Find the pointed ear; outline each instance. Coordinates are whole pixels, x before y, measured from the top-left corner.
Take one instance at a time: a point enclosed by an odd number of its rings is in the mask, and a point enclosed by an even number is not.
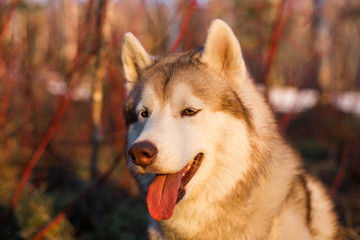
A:
[[[208,35],[204,46],[204,50],[202,54],[202,61],[212,68],[219,72],[229,73],[240,72],[243,77],[246,72],[245,64],[242,55],[240,45],[235,35],[229,26],[222,20],[216,19],[211,24],[208,31]]]
[[[126,87],[128,94],[136,82],[141,72],[147,67],[151,65],[154,61],[154,57],[148,54],[136,37],[131,33],[126,33],[123,38],[122,51],[122,60],[124,72],[125,77],[127,81]]]

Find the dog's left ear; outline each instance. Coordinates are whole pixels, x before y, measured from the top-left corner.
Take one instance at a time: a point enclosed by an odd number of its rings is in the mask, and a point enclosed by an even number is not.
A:
[[[202,54],[202,61],[215,70],[219,72],[227,73],[231,73],[240,72],[241,75],[244,76],[246,72],[245,64],[242,55],[240,45],[235,35],[229,26],[223,21],[219,19],[215,19],[211,24],[208,31],[208,35],[204,46],[204,50]]]
[[[144,48],[138,40],[133,34],[128,32],[124,35],[122,49],[122,60],[125,77],[127,81],[126,87],[127,89],[127,94],[131,91],[134,85],[137,81],[142,71],[147,67],[151,65],[154,61],[154,57],[148,54]]]

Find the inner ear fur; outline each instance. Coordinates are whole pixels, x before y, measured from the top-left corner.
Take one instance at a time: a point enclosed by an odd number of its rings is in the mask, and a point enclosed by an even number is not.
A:
[[[129,93],[138,79],[142,71],[147,67],[151,65],[154,61],[154,57],[148,54],[137,38],[133,34],[128,32],[124,35],[122,47],[122,61],[124,73],[125,77],[127,81],[126,86],[127,92]]]
[[[202,56],[202,61],[212,68],[219,72],[227,73],[231,73],[240,72],[243,76],[246,70],[244,61],[242,55],[240,45],[235,35],[229,26],[222,20],[216,19],[211,24],[208,31],[208,35],[204,46],[204,50]]]

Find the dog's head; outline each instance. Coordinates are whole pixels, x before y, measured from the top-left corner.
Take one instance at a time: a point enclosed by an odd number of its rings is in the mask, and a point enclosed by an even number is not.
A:
[[[239,96],[239,92],[247,73],[238,41],[229,26],[221,20],[215,20],[210,26],[206,42],[203,48],[189,52],[172,54],[161,57],[150,56],[135,37],[130,33],[126,34],[123,41],[122,57],[125,76],[127,80],[127,93],[128,97],[125,106],[125,118],[128,130],[127,147],[129,166],[136,175],[147,193],[147,201],[150,213],[154,219],[166,219],[170,218],[177,202],[188,197],[196,186],[207,179],[209,175],[220,171],[224,168],[231,168],[240,163],[236,162],[219,163],[222,154],[226,156],[229,148],[233,153],[233,160],[243,156],[249,144],[247,138],[247,128],[251,128],[251,115]],[[239,139],[239,134],[233,134],[234,130],[241,133]],[[227,141],[236,137],[236,141]]]

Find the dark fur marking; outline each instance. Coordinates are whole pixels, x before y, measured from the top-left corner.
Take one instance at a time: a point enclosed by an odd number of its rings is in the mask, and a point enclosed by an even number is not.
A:
[[[167,90],[167,87],[170,81],[171,78],[168,74],[168,77],[167,75],[165,79],[163,92],[164,94]]]
[[[124,105],[123,113],[125,120],[126,125],[128,126],[138,121],[138,115],[136,112],[135,108],[138,102],[140,101],[142,89],[142,85],[135,85],[129,96],[126,101]]]
[[[311,231],[311,207],[312,209],[311,202],[311,193],[307,186],[307,182],[304,175],[300,174],[299,176],[298,174],[298,178],[301,184],[304,189],[306,197],[306,223],[310,231]]]
[[[172,80],[173,76],[179,72],[183,71],[183,69],[188,69],[190,66],[198,68],[200,64],[199,56],[200,49],[196,49],[198,50],[186,52],[174,61],[166,63],[163,63],[160,67],[156,69],[157,72],[161,72],[163,76],[162,81],[163,81],[162,86],[163,84],[162,95],[165,98],[169,97],[167,93]]]
[[[222,101],[221,106],[222,110],[227,111],[239,118],[244,119],[247,125],[250,129],[253,129],[253,127],[251,119],[251,115],[249,111],[245,106],[235,91],[233,90],[231,95],[225,95],[222,97]]]
[[[129,98],[125,105],[124,103],[123,113],[123,117],[124,115],[126,125],[129,126],[129,125],[134,123],[137,122],[138,119],[137,114],[133,106],[133,99]]]
[[[165,77],[166,75],[164,82],[163,87],[164,85],[163,90],[163,96],[164,94],[164,97],[167,90],[168,86],[173,75],[173,69],[171,68],[175,68],[173,66],[169,66],[169,67],[168,71],[163,71],[167,73],[164,73]]]

